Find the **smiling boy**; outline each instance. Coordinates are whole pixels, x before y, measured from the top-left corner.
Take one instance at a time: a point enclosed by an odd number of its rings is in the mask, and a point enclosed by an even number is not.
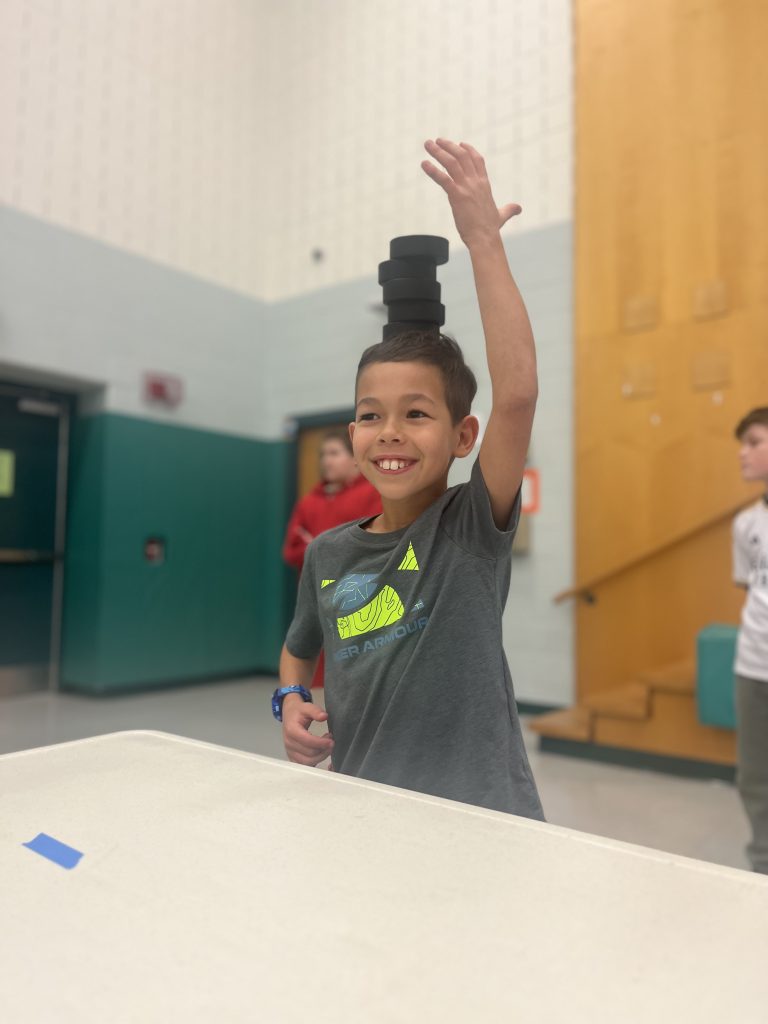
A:
[[[446,192],[459,233],[470,253],[485,339],[492,389],[492,412],[469,483],[447,489],[451,461],[470,455],[478,436],[478,421],[470,412],[477,385],[456,342],[430,332],[409,331],[367,349],[359,362],[356,385],[356,419],[349,427],[359,468],[381,495],[383,512],[378,516],[329,531],[309,546],[296,609],[281,657],[280,686],[273,699],[273,711],[282,719],[285,748],[292,761],[315,766],[330,755],[336,771],[413,790],[540,819],[544,817],[523,744],[510,673],[503,650],[501,620],[510,582],[512,543],[519,516],[521,484],[537,395],[536,357],[529,320],[508,264],[499,229],[521,209],[513,203],[497,209],[481,155],[471,145],[439,139],[424,144],[436,164],[425,160],[421,168]],[[313,705],[307,689],[317,653],[324,645],[326,653],[326,713]],[[310,725],[328,720],[328,734],[312,735]]]

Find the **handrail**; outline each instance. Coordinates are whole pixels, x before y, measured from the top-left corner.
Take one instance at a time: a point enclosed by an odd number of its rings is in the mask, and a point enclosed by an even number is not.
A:
[[[721,522],[732,517],[738,512],[754,503],[756,499],[754,496],[746,500],[742,499],[738,504],[722,512],[691,529],[689,529],[625,563],[586,582],[560,592],[553,597],[553,603],[560,603],[571,598],[580,597],[588,603],[594,603],[595,599],[592,590],[609,580],[647,561]]]

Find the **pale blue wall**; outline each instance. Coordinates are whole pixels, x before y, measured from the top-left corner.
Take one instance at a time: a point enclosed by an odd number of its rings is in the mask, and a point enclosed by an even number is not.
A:
[[[103,385],[105,410],[248,436],[263,436],[262,396],[265,367],[265,307],[262,302],[5,207],[0,207],[0,362],[70,375]],[[185,393],[183,404],[171,411],[146,405],[142,396],[142,374],[148,370],[178,374],[184,381]]]

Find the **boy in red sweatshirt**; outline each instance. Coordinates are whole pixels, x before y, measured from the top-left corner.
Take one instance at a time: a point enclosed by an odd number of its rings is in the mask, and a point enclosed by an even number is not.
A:
[[[320,452],[321,481],[305,496],[298,501],[290,518],[283,547],[283,558],[290,565],[300,571],[303,566],[305,552],[312,539],[329,529],[363,517],[372,517],[381,513],[381,500],[377,491],[360,472],[354,459],[349,434],[338,432],[329,432],[322,441]]]
[[[382,509],[380,495],[359,471],[353,455],[351,441],[347,433],[331,431],[324,437],[320,451],[320,467],[322,480],[306,495],[297,502],[287,528],[283,549],[283,559],[300,572],[303,566],[305,553],[310,542],[320,534],[330,529],[361,518],[379,515]],[[311,688],[316,689],[324,686],[324,660],[321,652],[313,677]]]

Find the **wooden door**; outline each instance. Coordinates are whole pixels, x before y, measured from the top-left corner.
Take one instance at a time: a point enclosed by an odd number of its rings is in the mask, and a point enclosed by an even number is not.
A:
[[[319,460],[322,443],[328,433],[333,432],[347,433],[349,421],[302,428],[298,431],[297,494],[300,499],[311,491],[321,480]]]

